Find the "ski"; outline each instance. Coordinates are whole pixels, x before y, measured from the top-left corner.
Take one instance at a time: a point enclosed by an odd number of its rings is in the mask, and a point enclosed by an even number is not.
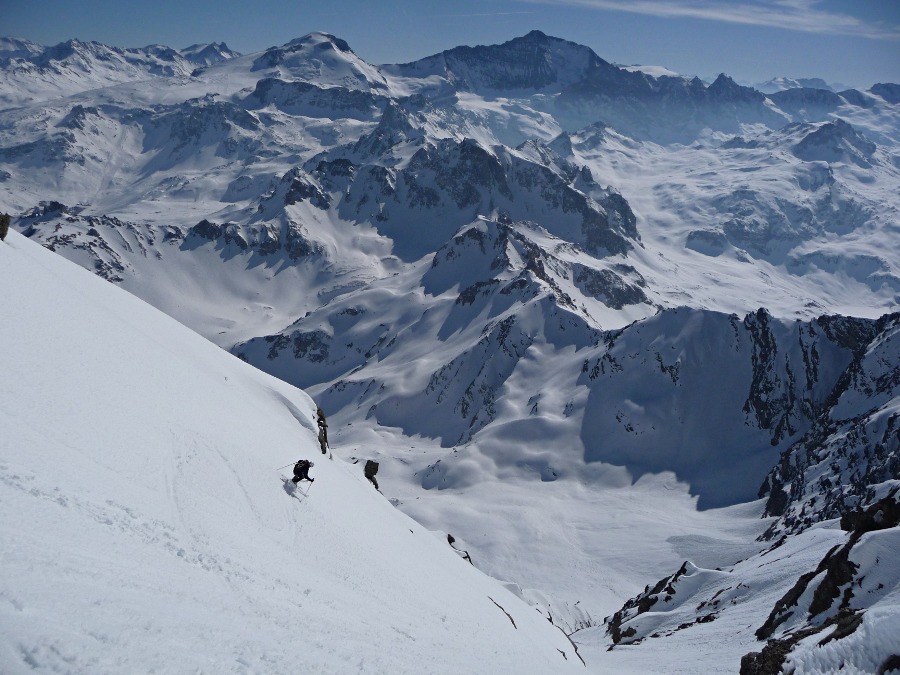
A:
[[[281,476],[284,486],[285,491],[288,495],[302,501],[301,495],[304,499],[308,492],[308,486],[306,492],[301,488],[298,483],[293,483],[292,479],[284,476]]]

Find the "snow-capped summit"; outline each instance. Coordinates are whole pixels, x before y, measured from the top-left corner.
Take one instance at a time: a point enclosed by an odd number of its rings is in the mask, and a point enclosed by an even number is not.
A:
[[[821,78],[802,78],[776,77],[761,83],[753,85],[753,88],[765,94],[773,94],[782,91],[798,88],[808,88],[819,89],[834,92],[837,90]]]
[[[389,90],[388,82],[378,68],[359,58],[345,41],[325,33],[312,33],[301,38],[297,38],[282,46],[269,48],[261,54],[253,57],[251,70],[270,77],[274,76],[288,80],[296,80],[315,83],[321,86],[337,86],[352,90]]]

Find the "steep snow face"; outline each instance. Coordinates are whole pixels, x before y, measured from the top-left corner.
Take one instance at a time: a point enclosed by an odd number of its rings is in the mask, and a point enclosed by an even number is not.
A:
[[[9,362],[0,384],[0,409],[4,430],[0,444],[0,490],[4,507],[0,525],[3,542],[0,658],[5,670],[149,671],[155,669],[293,672],[299,667],[321,673],[354,669],[376,672],[566,672],[583,669],[571,642],[542,616],[460,558],[441,540],[393,508],[351,464],[320,454],[314,431],[315,406],[304,393],[251,369],[157,311],[13,233],[0,247],[0,275],[7,292],[0,301],[2,339]],[[305,495],[285,488],[277,469],[300,455],[316,460]]]

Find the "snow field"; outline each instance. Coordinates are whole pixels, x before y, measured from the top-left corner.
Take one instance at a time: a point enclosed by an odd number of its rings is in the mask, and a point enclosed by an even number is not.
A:
[[[13,232],[0,248],[0,272],[6,292],[0,300],[4,371],[0,384],[0,486],[2,539],[0,605],[0,663],[4,672],[296,672],[297,666],[312,672],[562,672],[583,668],[568,639],[537,612],[458,557],[448,546],[398,511],[364,480],[360,469],[320,454],[313,431],[314,405],[304,393],[258,372],[146,305]],[[300,500],[288,494],[275,468],[300,457],[314,459],[312,494]]]

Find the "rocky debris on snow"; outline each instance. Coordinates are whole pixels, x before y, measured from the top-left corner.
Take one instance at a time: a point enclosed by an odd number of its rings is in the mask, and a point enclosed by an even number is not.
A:
[[[847,638],[860,628],[867,610],[896,589],[898,579],[894,570],[887,569],[895,560],[883,556],[900,542],[900,488],[894,487],[888,494],[865,508],[848,512],[841,519],[841,528],[850,533],[845,545],[833,547],[813,571],[803,574],[794,585],[775,605],[766,621],[756,632],[758,640],[769,640],[763,650],[745,655],[741,662],[741,675],[758,675],[781,672],[785,662],[800,643],[805,641],[807,652],[826,645],[832,641]],[[882,665],[889,664],[895,655],[887,658]],[[817,637],[828,629],[832,629],[828,635]],[[772,638],[781,626],[780,637]]]
[[[674,611],[691,598],[699,586],[711,576],[725,576],[717,571],[702,570],[686,560],[674,574],[659,580],[652,588],[647,586],[643,592],[627,601],[620,610],[605,620],[606,630],[612,641],[611,649],[615,646],[637,644],[648,638],[664,637],[697,624],[707,623],[716,620],[720,604],[732,598],[725,592],[734,589],[724,588],[698,606],[695,618],[680,623],[676,626],[661,628],[656,616]],[[641,617],[648,613],[656,615],[645,622]]]

